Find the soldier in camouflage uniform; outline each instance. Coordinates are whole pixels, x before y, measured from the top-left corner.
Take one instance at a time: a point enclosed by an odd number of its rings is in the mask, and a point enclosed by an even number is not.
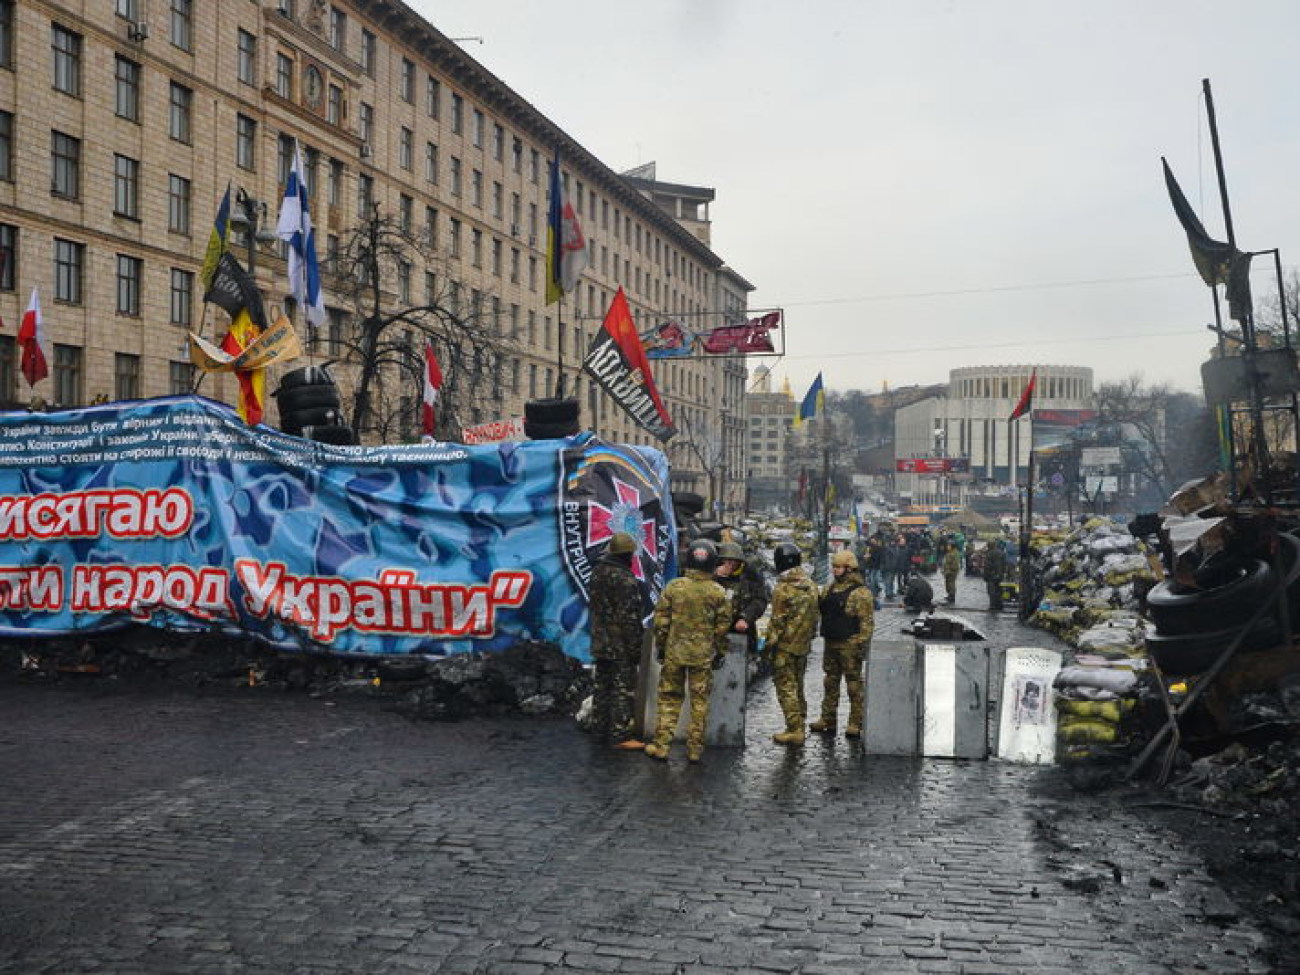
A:
[[[732,615],[731,631],[745,636],[747,640],[747,649],[752,653],[757,647],[757,622],[767,608],[768,602],[767,588],[761,575],[748,565],[743,549],[735,541],[726,541],[718,547],[719,564],[715,572],[715,579],[727,593]]]
[[[688,759],[695,763],[702,757],[714,671],[725,660],[725,641],[732,619],[724,590],[712,579],[718,555],[713,542],[707,539],[698,539],[690,543],[684,556],[685,575],[672,580],[661,593],[653,621],[656,652],[662,665],[658,688],[658,708],[655,740],[644,748],[647,755],[659,759],[667,758],[688,686],[691,699],[691,712],[687,740]]]
[[[861,738],[864,714],[864,663],[874,628],[874,599],[858,571],[857,559],[850,550],[835,552],[831,561],[833,579],[822,592],[820,601],[821,631],[824,638],[823,664],[824,676],[824,693],[820,719],[809,726],[816,733],[834,734],[836,727],[840,679],[845,683],[850,710],[845,736],[852,739]]]
[[[598,738],[622,750],[640,750],[646,746],[635,736],[634,699],[645,631],[642,587],[631,570],[631,561],[636,549],[636,541],[630,534],[620,532],[613,535],[592,576],[589,604],[591,631],[591,653],[595,663],[595,687],[593,695],[592,729]]]
[[[772,615],[766,638],[766,651],[772,659],[773,685],[787,725],[785,731],[774,735],[773,740],[781,744],[802,745],[805,740],[804,725],[807,715],[804,681],[807,661],[818,620],[818,589],[801,568],[801,552],[794,544],[786,542],[776,546],[774,562],[779,575],[772,597]]]

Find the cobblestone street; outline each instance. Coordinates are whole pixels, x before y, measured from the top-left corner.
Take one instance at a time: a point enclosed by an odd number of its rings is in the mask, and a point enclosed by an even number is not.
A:
[[[215,694],[71,684],[0,687],[0,973],[265,973],[532,972],[1071,973],[1268,972],[1266,941],[1179,841],[1120,805],[1063,791],[1053,770],[1005,764],[875,757],[841,736],[789,751],[769,741],[781,725],[770,684],[752,689],[744,751],[710,751],[700,766],[596,749],[572,721],[525,719],[415,724],[365,699],[323,699],[251,690]],[[977,580],[962,580],[961,610],[998,641],[1046,644],[1007,617],[988,620]],[[809,704],[821,700],[817,657],[809,668]],[[881,632],[902,624],[901,610],[884,609]]]

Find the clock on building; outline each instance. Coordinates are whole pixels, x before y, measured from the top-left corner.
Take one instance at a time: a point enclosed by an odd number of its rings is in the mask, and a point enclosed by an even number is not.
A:
[[[321,72],[315,65],[309,65],[306,69],[304,76],[303,90],[306,106],[318,111],[322,106],[324,90],[324,83]]]

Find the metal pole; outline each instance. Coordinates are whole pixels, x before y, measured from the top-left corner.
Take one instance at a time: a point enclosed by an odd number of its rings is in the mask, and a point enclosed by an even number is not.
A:
[[[1225,173],[1217,127],[1217,121],[1209,78],[1203,80],[1203,88],[1219,187],[1228,243],[1235,249],[1235,238],[1227,191]]]
[[[1035,476],[1035,453],[1031,446],[1027,471],[1025,518],[1022,522],[1019,546],[1020,555],[1019,562],[1019,577],[1018,581],[1020,602],[1019,615],[1022,620],[1027,619],[1032,613],[1029,582],[1030,576],[1030,544],[1033,520],[1033,499]]]

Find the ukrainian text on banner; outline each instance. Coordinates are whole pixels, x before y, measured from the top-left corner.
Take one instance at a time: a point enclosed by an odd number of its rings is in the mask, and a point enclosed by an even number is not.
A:
[[[588,656],[586,589],[599,551],[614,531],[630,531],[640,542],[633,564],[652,602],[675,569],[675,527],[667,498],[667,463],[660,451],[604,443],[593,437],[474,446],[440,443],[378,447],[334,447],[243,424],[229,407],[199,397],[181,396],[47,414],[0,413],[0,636],[36,636],[107,630],[136,622],[176,630],[212,629],[249,634],[275,647],[349,654],[440,653],[500,649],[525,638],[552,641],[580,660]]]

